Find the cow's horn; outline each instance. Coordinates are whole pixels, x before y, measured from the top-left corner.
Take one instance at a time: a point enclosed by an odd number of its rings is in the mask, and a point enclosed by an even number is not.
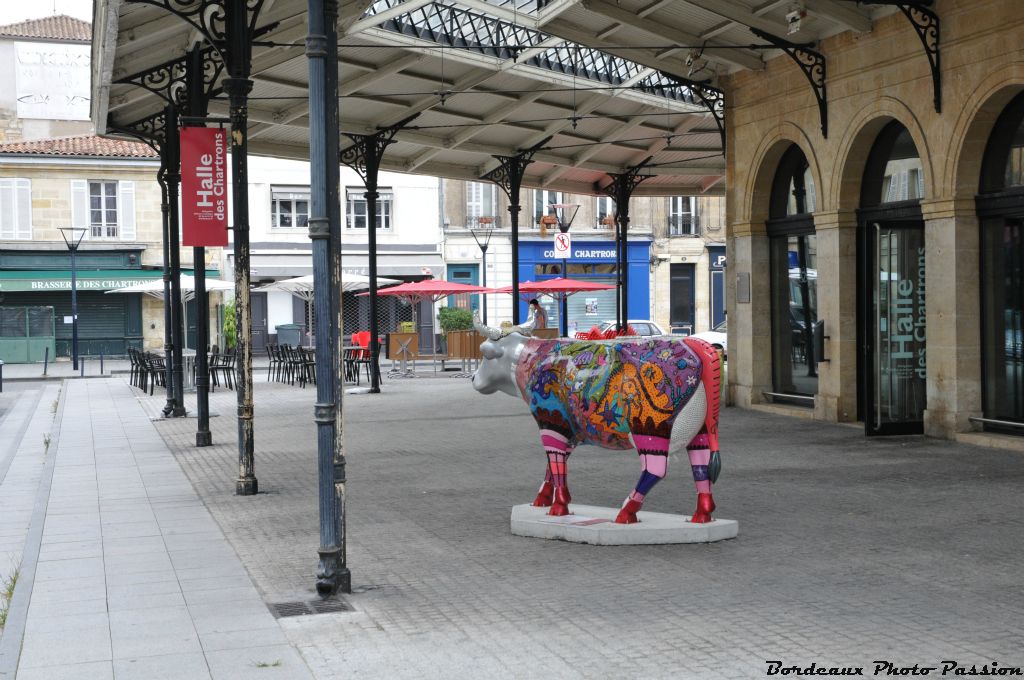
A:
[[[474,327],[477,332],[491,340],[498,340],[501,336],[501,330],[483,324],[480,320],[478,311],[474,310],[473,315],[473,323]]]
[[[512,329],[512,332],[517,332],[523,335],[528,336],[532,335],[532,331],[535,330],[537,320],[536,317],[536,313],[532,313],[526,322],[517,326]]]

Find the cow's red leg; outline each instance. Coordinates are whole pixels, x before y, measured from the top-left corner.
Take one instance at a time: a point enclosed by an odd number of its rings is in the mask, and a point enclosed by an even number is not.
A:
[[[565,435],[554,431],[545,429],[541,431],[541,437],[548,459],[548,473],[553,490],[551,497],[549,515],[560,516],[571,514],[568,505],[571,499],[567,484],[567,460],[572,450]],[[540,493],[544,492],[543,485]]]
[[[537,495],[532,504],[535,507],[550,507],[553,501],[554,489],[551,472],[549,463],[545,468],[545,479],[540,488]]]
[[[696,510],[690,521],[694,523],[707,523],[712,521],[711,513],[716,509],[711,491],[711,482],[708,475],[708,469],[711,453],[708,434],[706,428],[702,428],[701,432],[688,444],[687,448],[698,497]]]
[[[642,468],[641,476],[635,488],[626,499],[615,521],[621,524],[629,524],[639,522],[636,514],[641,508],[646,496],[660,480],[667,476],[669,440],[661,437],[634,435],[634,440],[640,453]]]

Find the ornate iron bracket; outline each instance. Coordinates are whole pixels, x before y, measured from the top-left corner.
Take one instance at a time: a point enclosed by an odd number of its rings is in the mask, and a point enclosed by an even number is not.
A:
[[[214,87],[224,70],[225,65],[219,52],[210,45],[199,51],[199,68],[202,81],[200,90],[199,83],[192,83],[192,55],[191,51],[184,56],[117,80],[116,83],[136,85],[163,99],[167,103],[175,105],[182,111],[188,110],[191,105],[189,101],[190,89],[201,94],[204,99],[208,99],[214,95],[219,88]],[[200,108],[205,109],[204,102],[196,102]]]
[[[129,4],[145,4],[160,8],[178,17],[192,26],[203,35],[207,42],[219,51],[224,61],[230,64],[230,46],[227,34],[227,11],[224,4],[232,0],[124,0]],[[247,61],[252,41],[277,27],[277,22],[257,29],[256,24],[265,0],[245,0],[246,9],[249,14],[248,23],[249,44],[243,50],[247,53],[240,56]]]
[[[858,4],[874,4],[898,7],[911,23],[921,42],[929,62],[933,84],[934,107],[937,113],[941,113],[940,31],[940,18],[931,8],[934,0],[857,0]]]
[[[551,140],[553,136],[548,136],[533,146],[513,156],[493,155],[500,165],[493,170],[481,176],[481,179],[493,182],[501,188],[512,205],[519,205],[519,195],[522,181],[526,168],[532,161],[532,156]]]
[[[931,4],[930,0],[926,3],[898,3],[899,8],[912,24],[923,46],[929,62],[933,84],[933,94],[935,111],[940,114],[942,101],[941,90],[940,53],[940,20],[938,15],[926,6]]]
[[[368,192],[375,192],[377,188],[377,177],[381,160],[386,149],[393,141],[395,135],[409,123],[421,114],[416,113],[392,125],[380,129],[375,133],[368,135],[343,133],[353,141],[353,145],[341,150],[340,155],[341,162],[355,171],[360,175]]]
[[[653,176],[648,174],[640,174],[641,170],[650,162],[653,156],[649,156],[639,164],[626,168],[626,172],[620,173],[606,173],[612,178],[612,182],[601,189],[602,193],[612,198],[616,205],[616,216],[624,215],[628,221],[628,203],[635,188],[643,181]]]
[[[149,116],[129,123],[121,124],[108,120],[107,130],[132,137],[146,144],[159,154],[165,141],[167,124],[165,111],[161,110]]]
[[[810,48],[810,44],[799,44],[791,42],[755,28],[749,30],[756,36],[767,41],[790,56],[801,69],[813,89],[818,104],[823,137],[828,138],[828,116],[826,92],[826,60],[824,55]]]
[[[726,144],[726,133],[724,123],[724,116],[725,100],[723,91],[704,82],[695,81],[661,71],[658,72],[662,77],[678,86],[686,87],[693,95],[697,97],[713,116],[720,133],[722,147],[724,156]]]

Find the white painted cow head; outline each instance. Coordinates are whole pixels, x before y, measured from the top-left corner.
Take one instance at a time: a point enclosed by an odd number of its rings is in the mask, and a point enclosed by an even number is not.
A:
[[[516,361],[527,339],[535,325],[535,317],[531,315],[526,323],[504,330],[483,325],[480,321],[478,315],[474,312],[474,328],[487,339],[479,346],[483,357],[473,377],[473,387],[482,394],[490,394],[500,390],[512,396],[519,396],[515,379]]]

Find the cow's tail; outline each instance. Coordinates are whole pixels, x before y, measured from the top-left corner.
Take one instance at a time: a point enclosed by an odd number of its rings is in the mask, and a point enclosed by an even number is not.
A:
[[[712,453],[708,471],[710,480],[713,484],[717,479],[721,464],[720,459],[718,436],[718,427],[720,407],[721,385],[721,360],[718,351],[710,344],[700,339],[687,337],[684,342],[700,357],[702,365],[701,380],[704,386],[707,403],[704,425],[708,438],[708,447]]]

